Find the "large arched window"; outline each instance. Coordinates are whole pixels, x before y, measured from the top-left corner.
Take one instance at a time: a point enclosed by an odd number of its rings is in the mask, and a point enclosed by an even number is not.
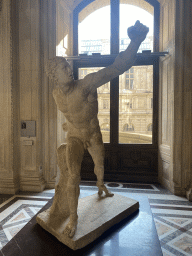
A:
[[[78,50],[79,42],[82,39],[94,40],[102,38],[104,34],[104,39],[109,40],[110,48],[109,53],[113,54],[119,52],[121,41],[124,37],[127,38],[126,31],[127,27],[131,25],[138,19],[145,24],[150,28],[149,35],[153,37],[153,48],[156,53],[158,51],[159,39],[159,2],[155,0],[103,0],[83,0],[75,9],[73,13],[73,56],[80,54],[81,49]],[[87,18],[89,25],[83,24]],[[97,36],[100,32],[100,38],[97,38]]]
[[[105,6],[101,5],[101,1],[95,1],[90,4],[79,13],[78,36],[78,54],[84,54],[91,55],[96,53],[100,53],[102,55],[110,54],[110,32],[111,34],[110,27],[111,23],[110,22],[110,0],[105,1]],[[144,9],[129,3],[133,1],[128,0],[126,1],[120,1],[119,10],[120,15],[119,22],[119,51],[125,50],[130,42],[130,41],[127,35],[127,28],[133,25],[138,20],[144,24],[149,27],[149,31],[148,35],[146,39],[140,47],[139,52],[142,52],[142,50],[149,50],[153,51],[153,18],[154,8],[148,4],[147,7],[149,7]],[[102,8],[96,9],[98,5]]]
[[[83,77],[87,74],[93,72],[102,67],[109,65],[114,60],[114,55],[126,49],[130,42],[127,33],[127,28],[139,20],[149,27],[149,32],[145,40],[141,45],[138,51],[139,53],[152,51],[158,51],[158,44],[157,42],[159,30],[157,25],[159,17],[159,5],[157,1],[134,0],[120,0],[116,1],[104,0],[87,0],[82,2],[74,11],[74,55],[80,55],[77,66],[74,65],[76,78],[82,78],[82,72],[84,72]],[[118,81],[112,81],[111,86],[114,82],[116,85],[110,87],[108,95],[103,96],[101,92],[106,93],[105,89],[98,89],[99,97],[104,97],[106,102],[110,102],[110,106],[104,114],[110,116],[110,127],[111,135],[109,140],[103,142],[108,143],[119,143],[119,132],[122,128],[123,123],[128,122],[131,118],[137,126],[135,128],[138,134],[142,134],[146,133],[146,128],[147,123],[154,123],[154,119],[153,114],[155,105],[149,108],[149,98],[154,99],[153,81],[155,76],[154,71],[155,66],[154,59],[148,57],[138,59],[138,65],[128,70],[118,78]],[[99,103],[99,112],[98,117],[101,121],[104,117],[103,107]],[[155,138],[152,133],[150,144],[155,143]],[[112,111],[115,106],[119,113]],[[107,57],[101,59],[101,55]],[[109,114],[113,112],[113,116]],[[141,139],[141,144],[144,142]],[[118,95],[118,97],[112,95]],[[91,58],[86,58],[86,56]]]
[[[127,28],[135,23],[138,19],[150,28],[148,36],[141,46],[137,55],[137,60],[132,68],[110,82],[110,87],[106,84],[99,88],[98,93],[99,112],[98,117],[101,125],[107,119],[109,136],[103,136],[106,150],[106,156],[109,153],[111,160],[108,161],[110,169],[121,169],[134,168],[136,173],[143,168],[146,170],[157,170],[157,159],[153,155],[157,156],[158,126],[158,92],[159,44],[159,2],[156,0],[83,0],[76,8],[73,13],[73,60],[74,76],[77,80],[83,72],[88,73],[112,64],[116,56],[127,47],[130,41],[127,35]],[[124,123],[134,123],[134,132],[128,129],[126,132],[127,136],[133,136],[133,139],[126,140],[125,143],[120,140],[120,133],[124,128]],[[143,156],[141,162],[138,160],[138,166],[133,164],[131,159],[124,161],[134,148],[134,152],[139,156],[148,152],[148,156]],[[150,122],[153,128],[151,135],[145,129]]]

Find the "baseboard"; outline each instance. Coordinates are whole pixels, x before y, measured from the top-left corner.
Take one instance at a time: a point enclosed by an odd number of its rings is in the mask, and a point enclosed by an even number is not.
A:
[[[172,183],[168,180],[163,177],[161,177],[159,181],[161,182],[159,183],[171,192],[174,193],[174,188],[173,183]]]
[[[19,190],[20,189],[19,178],[15,179],[1,178],[0,183],[0,194],[16,194]]]
[[[49,182],[47,183],[46,184],[45,189],[55,189],[55,182]]]
[[[45,188],[46,184],[44,179],[41,175],[41,177],[21,177],[20,185],[20,189],[21,191],[36,192],[42,192]]]
[[[186,189],[181,187],[178,187],[174,185],[174,192],[173,190],[174,195],[179,196],[186,197]]]

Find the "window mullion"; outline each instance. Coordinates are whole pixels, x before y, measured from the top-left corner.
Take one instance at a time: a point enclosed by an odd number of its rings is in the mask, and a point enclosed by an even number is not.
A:
[[[159,4],[156,4],[154,7],[154,43],[153,41],[154,46],[153,48],[154,50],[152,51],[156,52],[159,52],[159,34],[160,18],[160,11]]]
[[[111,0],[111,35],[110,46],[110,50],[111,54],[118,54],[119,52],[119,0],[113,1],[115,0]]]
[[[154,146],[157,146],[158,144],[158,107],[159,103],[158,98],[158,91],[157,86],[159,83],[159,60],[155,60],[153,66],[153,103],[152,101],[153,107],[153,120],[152,137],[152,142]]]
[[[73,14],[73,56],[78,56],[78,14],[80,14],[76,11],[74,11]]]
[[[118,144],[118,132],[119,108],[119,77],[117,77],[111,81],[110,84],[110,143],[113,144]]]
[[[110,143],[114,145],[119,143],[118,142],[118,129],[119,109],[119,77],[113,79],[110,84],[111,85],[110,94]],[[110,50],[111,54],[118,54],[119,52],[119,0],[115,1],[111,0],[111,31]]]

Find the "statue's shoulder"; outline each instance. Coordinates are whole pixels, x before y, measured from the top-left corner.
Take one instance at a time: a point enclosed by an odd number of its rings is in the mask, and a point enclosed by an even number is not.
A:
[[[87,90],[87,87],[85,85],[84,79],[78,79],[80,80],[75,80],[74,83],[74,90],[79,92],[80,94],[82,91],[82,94],[85,94]]]

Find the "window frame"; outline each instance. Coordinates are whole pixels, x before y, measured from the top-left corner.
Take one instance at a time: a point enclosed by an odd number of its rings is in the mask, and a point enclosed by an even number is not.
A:
[[[153,65],[153,121],[152,140],[152,144],[119,144],[119,81],[119,77],[113,79],[110,83],[110,144],[122,147],[132,145],[144,147],[144,148],[150,146],[157,148],[158,146],[158,96],[159,74],[159,55],[143,54],[137,54],[137,59],[134,66]],[[79,13],[88,5],[95,0],[84,0],[74,9],[73,14],[73,56],[77,56],[73,61],[74,78],[78,79],[78,68],[102,67],[106,67],[110,65],[114,62],[115,58],[119,53],[119,7],[120,3],[119,0],[114,1],[112,0],[110,1],[111,5],[111,30],[114,33],[111,33],[110,48],[110,55],[91,56],[83,57],[78,57],[78,18]],[[159,28],[160,6],[159,2],[156,0],[144,0],[154,7],[154,29],[153,46],[154,52],[159,52]]]

